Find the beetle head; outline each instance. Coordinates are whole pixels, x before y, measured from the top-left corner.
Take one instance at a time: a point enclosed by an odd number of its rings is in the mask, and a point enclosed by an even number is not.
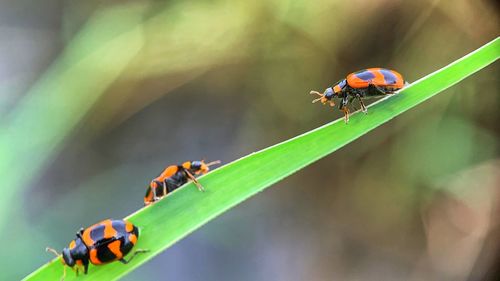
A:
[[[220,164],[220,162],[219,160],[206,163],[205,163],[203,159],[202,161],[192,161],[191,164],[191,169],[194,173],[198,175],[201,174],[206,174],[210,169],[209,167],[216,164]]]
[[[333,100],[333,97],[337,95],[337,93],[335,93],[332,87],[330,87],[324,90],[323,94],[322,94],[316,91],[311,91],[310,94],[314,94],[320,96],[312,101],[312,103],[315,103],[319,101],[324,104],[330,103],[331,106],[334,106],[335,104]]]
[[[75,265],[75,261],[73,258],[69,248],[67,248],[67,247],[63,249],[62,254],[62,260],[63,264],[67,265],[68,266],[72,267]]]

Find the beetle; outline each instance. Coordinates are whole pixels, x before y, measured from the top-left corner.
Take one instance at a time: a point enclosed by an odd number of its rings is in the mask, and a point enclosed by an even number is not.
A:
[[[185,184],[189,180],[193,181],[200,191],[204,191],[204,189],[195,176],[206,174],[212,165],[219,164],[221,161],[214,161],[206,164],[203,159],[202,161],[189,161],[185,162],[180,165],[173,165],[166,167],[160,175],[151,181],[147,189],[146,195],[144,197],[144,204],[148,205],[160,199],[164,196]]]
[[[115,261],[119,261],[125,264],[129,262],[139,253],[147,252],[149,250],[137,249],[128,260],[123,259],[132,249],[137,242],[139,235],[139,231],[137,227],[128,221],[122,220],[118,220],[106,219],[89,227],[80,229],[76,234],[76,238],[70,242],[68,247],[64,248],[60,254],[54,249],[47,247],[46,250],[55,254],[61,261],[64,267],[64,271],[61,280],[64,280],[66,273],[66,265],[75,270],[77,277],[80,271],[87,275],[89,262],[95,265],[99,265],[109,263]]]
[[[333,86],[326,89],[322,94],[316,91],[311,91],[310,94],[319,96],[319,98],[313,99],[312,104],[319,101],[324,104],[329,103],[331,107],[335,106],[333,99],[335,97],[341,99],[338,109],[344,111],[344,119],[346,123],[349,121],[349,110],[348,106],[356,98],[359,102],[362,110],[366,115],[367,109],[363,101],[364,98],[380,97],[393,94],[398,90],[402,89],[407,84],[404,80],[402,75],[396,71],[383,68],[368,68],[349,74],[346,78],[339,81]]]

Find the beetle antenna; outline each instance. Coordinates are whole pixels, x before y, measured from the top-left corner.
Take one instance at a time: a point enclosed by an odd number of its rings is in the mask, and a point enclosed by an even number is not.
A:
[[[57,251],[52,248],[48,247],[46,247],[46,251],[49,252],[53,253],[57,257],[61,256],[60,255]],[[66,269],[67,265],[63,263],[64,264],[63,267],[63,275],[60,280],[60,281],[64,281],[64,280],[66,276]]]
[[[66,265],[64,265],[63,270],[63,275],[60,280],[60,281],[64,281],[64,280],[66,276]]]
[[[52,248],[48,247],[46,247],[46,252],[50,252],[52,253],[58,257],[61,255],[57,252],[57,251]]]
[[[323,97],[321,97],[316,99],[315,99],[311,102],[314,103],[315,103],[321,100]]]
[[[207,165],[205,166],[209,166],[207,167],[214,165],[219,164],[222,162],[219,160],[215,160],[217,161],[213,161],[205,164]]]
[[[313,95],[317,95],[320,97],[318,98],[313,100],[312,103],[317,103],[315,102],[321,101],[321,100],[324,96],[324,94],[322,94],[316,91],[310,91],[310,94]]]

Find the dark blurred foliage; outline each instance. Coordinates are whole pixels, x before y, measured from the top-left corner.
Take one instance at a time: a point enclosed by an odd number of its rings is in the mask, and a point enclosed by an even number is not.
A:
[[[146,184],[167,165],[191,159],[221,160],[226,163],[341,117],[338,111],[310,104],[309,90],[322,90],[354,70],[379,66],[398,70],[411,82],[438,69],[498,36],[498,4],[494,1],[398,1],[394,0],[314,1],[204,1],[197,3],[186,1],[29,1],[9,0],[0,2],[0,117],[9,116],[37,86],[59,75],[51,71],[65,55],[64,66],[69,69],[133,30],[140,36],[113,46],[117,57],[135,47],[122,69],[114,70],[114,60],[98,57],[83,71],[77,94],[96,93],[95,85],[107,85],[58,146],[34,178],[19,178],[19,195],[9,201],[8,226],[2,228],[2,274],[8,281],[21,278],[52,257],[43,251],[47,244],[62,249],[78,229],[108,217],[121,218],[141,207]],[[498,277],[500,220],[499,207],[500,192],[498,64],[494,64],[432,99],[258,195],[210,223],[123,279],[129,280],[481,280]],[[68,104],[78,102],[78,97],[67,91]],[[95,79],[88,79],[86,73],[102,73]],[[40,138],[26,131],[26,138]]]

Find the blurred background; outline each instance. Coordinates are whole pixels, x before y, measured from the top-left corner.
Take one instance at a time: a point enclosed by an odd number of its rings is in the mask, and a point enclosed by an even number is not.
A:
[[[486,0],[426,1],[368,0],[334,1],[281,0],[265,1],[176,1],[138,0],[134,1],[2,0],[0,6],[0,237],[1,280],[18,280],[54,257],[43,250],[49,245],[60,250],[73,238],[75,231],[107,217],[122,218],[141,207],[147,183],[168,164],[201,159],[231,161],[341,117],[340,111],[312,104],[309,90],[323,90],[350,72],[369,67],[384,67],[399,70],[410,83],[442,67],[499,36],[499,2]],[[209,223],[129,275],[124,280],[490,280],[499,276],[500,250],[499,67],[496,63],[331,155],[288,178]]]

